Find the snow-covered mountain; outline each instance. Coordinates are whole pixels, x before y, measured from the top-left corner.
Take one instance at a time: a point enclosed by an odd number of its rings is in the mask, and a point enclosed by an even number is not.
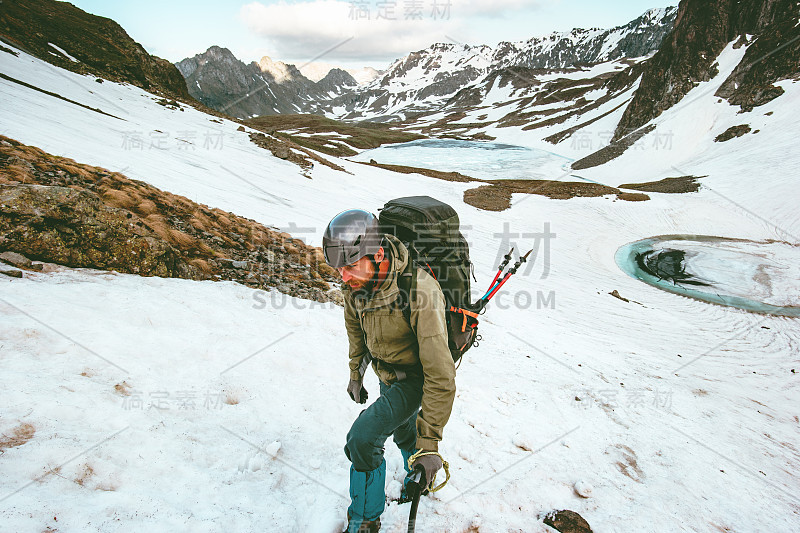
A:
[[[537,70],[561,70],[627,58],[641,58],[657,50],[665,35],[671,30],[675,20],[677,7],[650,10],[628,24],[610,29],[575,29],[570,32],[556,33],[519,42],[501,42],[496,47],[448,43],[439,43],[395,61],[384,74],[365,87],[351,94],[345,94],[331,102],[334,115],[340,118],[369,118],[391,116],[405,117],[410,113],[437,108],[465,87],[509,68]]]
[[[664,8],[652,9],[626,24],[609,29],[576,29],[563,33],[555,32],[549,35],[519,42],[501,42],[492,50],[492,63],[494,68],[509,66],[519,66],[537,69],[557,69],[583,64],[591,64],[626,58],[636,58],[646,56],[657,50],[666,35],[672,30],[677,15],[677,6]]]
[[[190,94],[207,105],[241,118],[262,114],[287,113],[318,113],[337,118],[386,120],[437,107],[464,87],[507,68],[519,68],[557,70],[627,58],[641,58],[655,51],[674,23],[677,7],[650,10],[628,24],[610,29],[579,29],[518,42],[501,42],[496,47],[438,43],[397,60],[383,74],[368,73],[373,79],[367,84],[357,83],[352,77],[334,69],[328,72],[324,87],[318,88],[291,65],[276,69],[260,64],[243,65],[227,49],[212,47],[204,53],[176,64],[186,78]]]

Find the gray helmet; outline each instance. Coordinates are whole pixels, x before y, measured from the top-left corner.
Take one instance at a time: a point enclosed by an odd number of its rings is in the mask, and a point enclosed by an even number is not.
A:
[[[374,215],[366,211],[358,209],[351,209],[340,213],[331,220],[323,237],[323,250],[326,261],[332,268],[340,268],[353,263],[365,256],[375,254],[382,245],[383,236],[379,229],[378,220]]]

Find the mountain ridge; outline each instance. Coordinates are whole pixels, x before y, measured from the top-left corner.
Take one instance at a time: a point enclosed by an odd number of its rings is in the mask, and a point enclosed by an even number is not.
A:
[[[49,0],[30,0],[25,2],[0,2],[0,39],[18,48],[59,67],[82,74],[90,74],[114,81],[127,82],[157,94],[190,102],[194,102],[187,89],[181,73],[169,61],[149,54],[140,44],[133,40],[121,26],[111,19],[90,14],[68,3]]]
[[[229,88],[216,85],[203,89],[204,84],[180,65],[191,60],[197,60],[202,54],[187,58],[176,64],[187,79],[188,90],[198,100],[220,110],[224,107],[238,117],[279,113],[314,113],[344,119],[367,119],[396,117],[398,111],[415,109],[420,102],[452,96],[467,85],[494,71],[510,67],[520,67],[554,70],[630,57],[640,57],[655,51],[672,26],[677,10],[676,6],[649,10],[626,24],[609,29],[578,29],[515,42],[500,42],[496,47],[455,43],[435,43],[424,49],[416,51],[394,61],[385,72],[366,85],[340,83],[323,92],[315,91],[309,78],[294,76],[292,81],[301,80],[301,84],[288,91],[283,90],[278,79],[257,83],[242,83],[243,79],[232,74]],[[226,63],[221,63],[214,68],[223,76]],[[255,89],[264,93],[267,86],[272,94],[252,95]],[[243,96],[250,102],[230,104]],[[251,71],[249,75],[257,78],[258,73]]]

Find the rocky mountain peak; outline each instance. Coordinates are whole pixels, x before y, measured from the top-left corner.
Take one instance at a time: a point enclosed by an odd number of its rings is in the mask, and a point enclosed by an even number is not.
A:
[[[175,64],[178,69],[186,79],[193,74],[198,67],[205,65],[209,63],[220,65],[225,65],[229,68],[240,68],[244,66],[233,54],[229,49],[214,45],[208,48],[205,52],[198,54],[191,58],[187,58]]]
[[[350,87],[358,85],[353,76],[343,69],[333,68],[326,75],[323,79],[318,82],[318,84],[327,85],[333,85],[339,87],[348,86]]]

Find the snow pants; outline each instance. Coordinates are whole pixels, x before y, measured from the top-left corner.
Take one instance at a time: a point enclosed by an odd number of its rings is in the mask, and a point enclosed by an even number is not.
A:
[[[414,451],[416,444],[416,419],[421,404],[423,378],[414,376],[409,376],[404,380],[387,385],[380,381],[380,397],[359,414],[348,433],[344,451],[356,471],[365,472],[373,470],[379,466],[383,460],[385,442],[390,435],[400,449]]]
[[[354,520],[374,520],[382,514],[385,504],[385,473],[384,444],[390,435],[403,453],[404,458],[416,448],[416,419],[421,403],[423,378],[409,376],[404,380],[388,385],[380,383],[381,396],[358,416],[347,435],[347,442],[344,449],[346,455],[352,464],[350,474],[350,488],[351,504],[347,511],[352,524]]]

